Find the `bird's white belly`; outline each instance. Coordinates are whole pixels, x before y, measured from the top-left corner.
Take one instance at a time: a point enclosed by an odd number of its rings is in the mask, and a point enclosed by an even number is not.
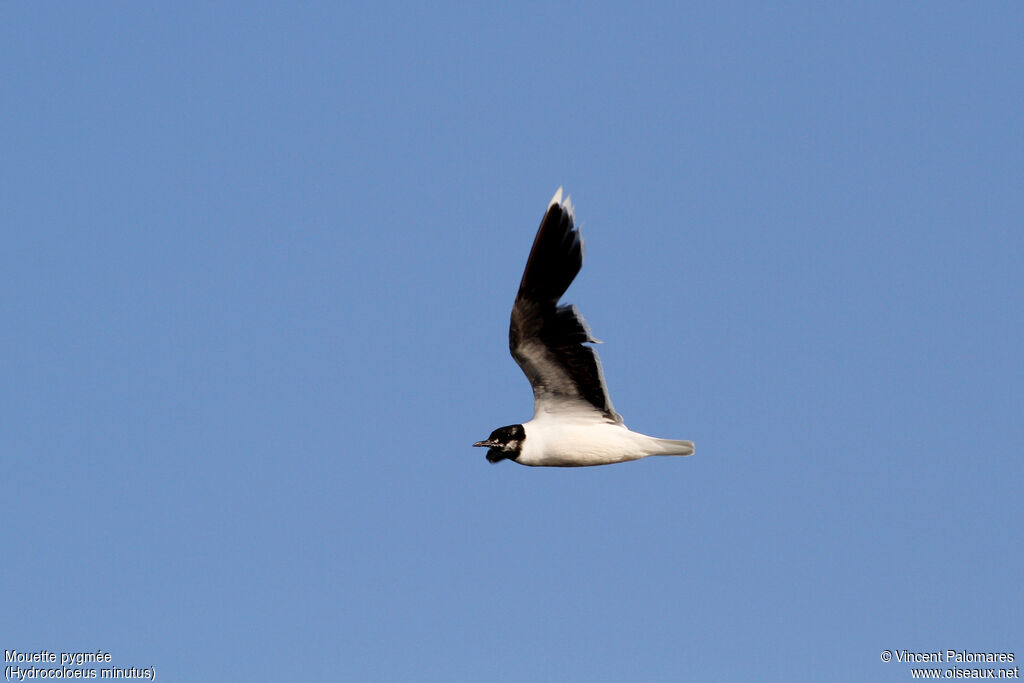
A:
[[[526,436],[521,454],[517,459],[518,463],[531,466],[551,466],[566,467],[610,464],[638,459],[652,454],[652,449],[644,447],[652,438],[628,430],[622,425],[590,421],[573,422],[545,419],[534,419],[524,425]]]

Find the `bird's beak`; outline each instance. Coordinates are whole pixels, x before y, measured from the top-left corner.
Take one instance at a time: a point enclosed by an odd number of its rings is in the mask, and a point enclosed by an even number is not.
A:
[[[488,440],[483,440],[485,441],[480,441],[473,444],[473,447],[492,447],[496,445],[496,444]]]

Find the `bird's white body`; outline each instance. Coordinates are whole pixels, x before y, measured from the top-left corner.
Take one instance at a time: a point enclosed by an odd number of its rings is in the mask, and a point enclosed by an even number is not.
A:
[[[526,435],[517,463],[529,466],[569,467],[601,465],[630,461],[653,455],[691,455],[694,451],[692,442],[657,438],[631,431],[622,424],[598,419],[598,415],[592,411],[575,414],[562,412],[554,413],[539,411],[533,419],[523,425]]]

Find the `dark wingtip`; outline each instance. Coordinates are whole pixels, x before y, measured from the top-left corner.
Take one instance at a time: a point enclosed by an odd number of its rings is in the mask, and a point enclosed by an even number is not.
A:
[[[560,193],[556,193],[543,218],[536,234],[520,285],[518,297],[554,304],[565,292],[582,267],[583,255],[582,240],[575,226],[571,204],[561,201]]]

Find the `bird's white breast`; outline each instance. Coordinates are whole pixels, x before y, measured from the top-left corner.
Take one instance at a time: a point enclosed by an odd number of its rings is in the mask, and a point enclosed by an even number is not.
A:
[[[629,430],[623,425],[596,420],[592,417],[555,415],[541,413],[524,425],[526,436],[521,453],[517,460],[520,464],[532,466],[558,466],[565,467],[610,464],[638,459],[659,452],[651,446],[655,439]]]

